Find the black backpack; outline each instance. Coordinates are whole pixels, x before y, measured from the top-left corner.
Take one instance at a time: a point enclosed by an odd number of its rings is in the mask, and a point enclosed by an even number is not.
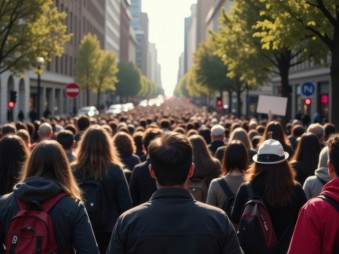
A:
[[[110,216],[111,210],[109,206],[109,202],[105,193],[103,183],[100,181],[89,179],[82,178],[81,174],[82,173],[78,172],[78,177],[79,175],[78,182],[79,186],[83,193],[84,203],[92,225],[92,228],[95,230],[102,229],[106,227]]]
[[[224,203],[223,204],[222,208],[226,213],[229,217],[230,217],[232,209],[234,204],[235,196],[224,179],[225,178],[219,178],[217,181],[223,190],[226,195],[226,199]]]
[[[246,186],[250,199],[245,205],[240,219],[239,226],[238,238],[242,248],[246,254],[255,253],[265,254],[266,253],[274,253],[275,248],[277,248],[278,241],[275,230],[272,223],[269,212],[266,206],[262,200],[254,195],[253,188],[249,182]]]

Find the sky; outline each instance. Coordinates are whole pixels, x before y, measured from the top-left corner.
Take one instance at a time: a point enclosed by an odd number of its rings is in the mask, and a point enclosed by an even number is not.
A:
[[[156,46],[158,53],[158,62],[161,66],[161,74],[162,84],[166,95],[172,95],[177,81],[180,54],[184,51],[184,18],[191,16],[191,5],[197,2],[197,0],[142,0],[142,11],[148,14],[149,24],[149,41],[156,44]]]

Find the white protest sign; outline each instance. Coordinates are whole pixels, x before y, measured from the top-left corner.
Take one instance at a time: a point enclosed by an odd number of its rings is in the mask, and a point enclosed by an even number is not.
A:
[[[286,116],[287,99],[286,97],[268,96],[260,95],[259,98],[257,108],[257,113],[269,114],[270,111],[273,115],[275,115]]]

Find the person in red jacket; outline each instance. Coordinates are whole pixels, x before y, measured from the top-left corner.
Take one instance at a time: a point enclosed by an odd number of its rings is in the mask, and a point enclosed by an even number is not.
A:
[[[302,253],[313,254],[313,253],[322,254],[339,253],[339,133],[331,136],[327,142],[328,150],[328,171],[331,180],[326,184],[324,186],[321,192],[321,196],[316,197],[311,199],[301,208],[288,251],[289,254],[298,254]],[[325,201],[324,197],[327,197]]]

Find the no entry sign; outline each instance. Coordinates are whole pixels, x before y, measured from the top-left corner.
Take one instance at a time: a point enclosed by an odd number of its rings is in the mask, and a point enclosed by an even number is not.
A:
[[[73,98],[77,97],[78,96],[80,92],[80,88],[78,84],[74,83],[70,83],[66,85],[65,89],[65,93],[68,97]]]

